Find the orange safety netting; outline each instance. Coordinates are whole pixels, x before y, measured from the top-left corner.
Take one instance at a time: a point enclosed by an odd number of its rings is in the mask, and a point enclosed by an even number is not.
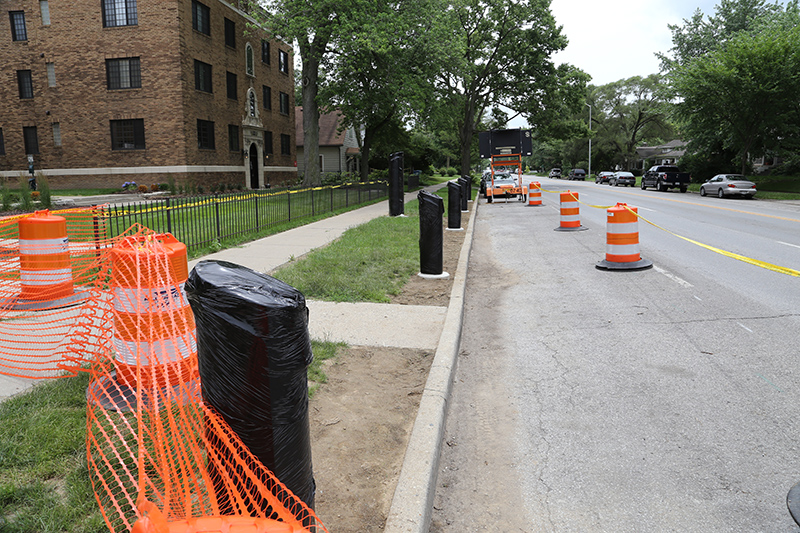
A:
[[[87,393],[87,459],[96,498],[111,532],[164,533],[182,531],[251,531],[256,532],[327,531],[314,514],[252,454],[222,418],[201,399],[194,320],[183,287],[187,275],[186,248],[170,235],[160,235],[136,225],[121,236],[108,237],[101,208],[62,210],[0,219],[0,374],[32,378],[53,378],[89,371],[91,378]]]

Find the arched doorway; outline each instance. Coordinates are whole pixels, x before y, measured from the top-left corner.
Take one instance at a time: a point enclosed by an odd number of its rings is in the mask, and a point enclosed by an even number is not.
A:
[[[257,189],[260,187],[259,180],[259,161],[257,147],[255,143],[250,145],[249,153],[250,169],[250,189]]]

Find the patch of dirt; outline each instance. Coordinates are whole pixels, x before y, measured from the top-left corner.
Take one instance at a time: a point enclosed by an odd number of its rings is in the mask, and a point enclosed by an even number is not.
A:
[[[325,367],[328,382],[321,385],[309,403],[314,475],[317,489],[315,511],[331,533],[357,533],[383,530],[404,457],[407,444],[433,357],[433,351],[398,348],[352,346],[344,350]],[[443,270],[451,275],[446,280],[428,280],[414,274],[399,294],[391,300],[393,304],[447,306],[466,231],[445,231],[443,242]],[[462,213],[462,227],[467,228],[469,213]]]

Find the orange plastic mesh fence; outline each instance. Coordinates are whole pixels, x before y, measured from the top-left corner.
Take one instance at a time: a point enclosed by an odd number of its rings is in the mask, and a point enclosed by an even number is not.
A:
[[[194,320],[182,286],[187,276],[186,248],[170,235],[158,235],[137,225],[113,240],[105,236],[95,210],[75,210],[66,217],[73,285],[80,297],[65,303],[48,290],[37,293],[39,300],[21,299],[19,245],[14,221],[3,220],[0,316],[0,373],[34,378],[57,377],[83,371],[91,373],[87,396],[87,460],[96,498],[111,533],[131,531],[138,520],[137,533],[160,533],[166,520],[170,531],[194,531],[201,522],[206,531],[217,522],[224,531],[306,531],[327,532],[312,510],[289,491],[241,442],[224,420],[201,400]],[[210,517],[253,517],[245,521]],[[30,308],[19,310],[19,301]]]

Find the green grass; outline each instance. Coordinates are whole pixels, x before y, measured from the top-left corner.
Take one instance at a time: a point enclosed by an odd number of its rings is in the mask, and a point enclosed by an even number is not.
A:
[[[0,530],[6,533],[61,532],[85,533],[106,531],[106,527],[96,503],[89,478],[85,455],[86,401],[85,394],[89,375],[83,374],[76,377],[45,382],[36,386],[25,394],[13,397],[0,404]]]
[[[87,196],[106,195],[121,192],[121,188],[98,188],[94,189],[65,189],[51,190],[52,196]]]

